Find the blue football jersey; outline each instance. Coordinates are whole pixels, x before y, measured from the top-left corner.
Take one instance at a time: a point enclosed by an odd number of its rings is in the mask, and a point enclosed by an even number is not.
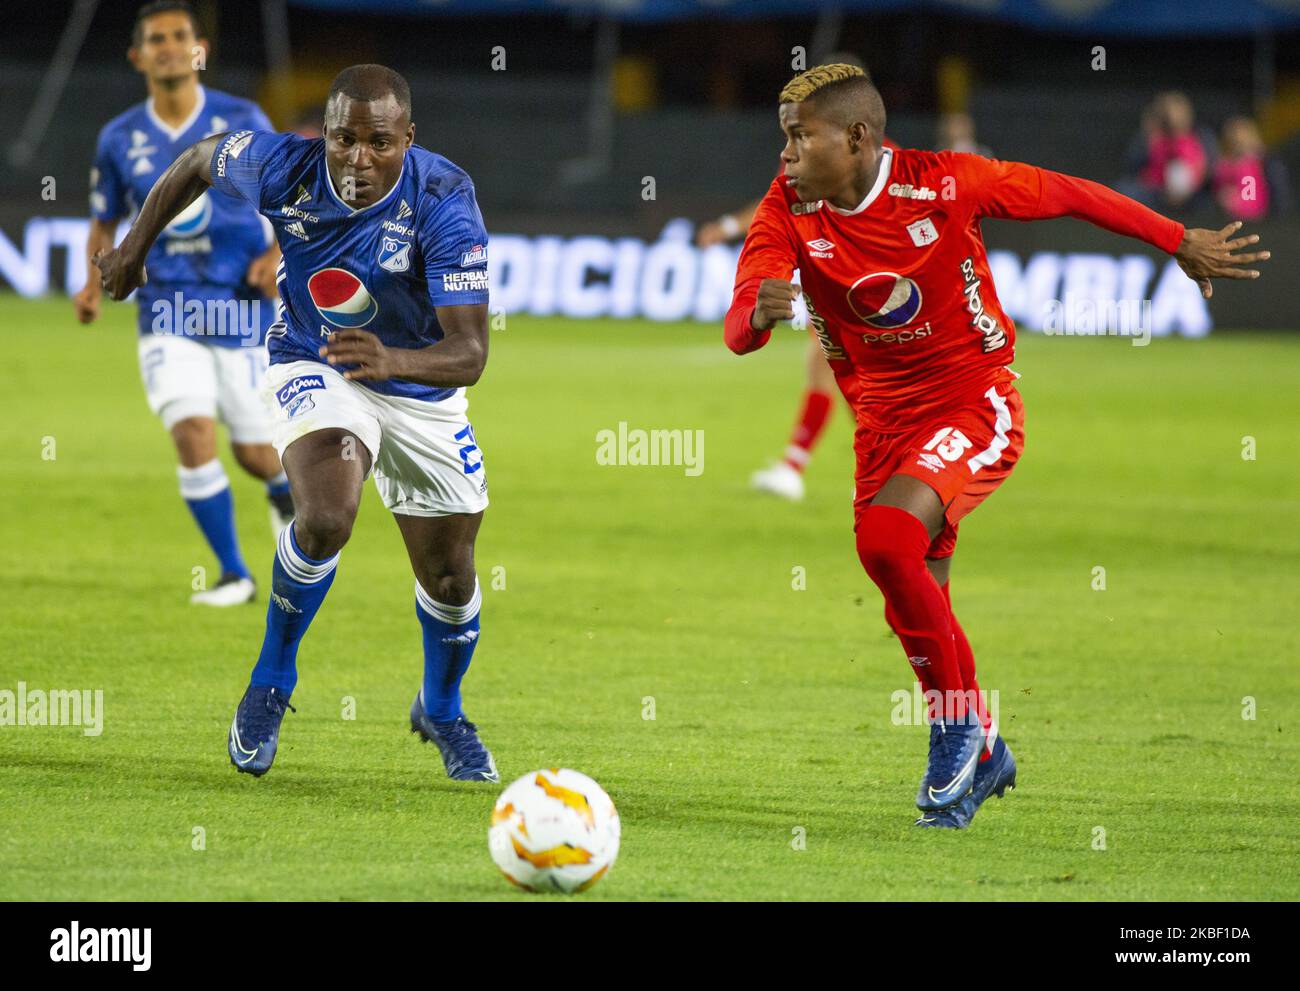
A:
[[[271,244],[265,222],[241,198],[209,189],[172,221],[151,248],[145,263],[149,282],[137,291],[139,333],[182,333],[203,342],[223,346],[260,345],[276,308],[244,280],[250,263]],[[136,213],[159,177],[187,147],[210,135],[238,129],[271,127],[266,115],[253,102],[200,86],[194,114],[177,128],[168,127],[156,114],[150,100],[139,104],[110,121],[100,132],[91,180],[91,211],[95,219],[111,221]],[[249,315],[249,326],[210,325],[206,315],[220,309],[203,305],[207,300],[228,301],[232,299],[258,303],[242,310]],[[174,310],[177,292],[199,320],[187,320],[153,305],[161,300]]]
[[[272,364],[301,360],[320,362],[319,349],[331,332],[362,327],[392,348],[424,348],[444,338],[434,307],[488,303],[487,237],[470,176],[446,159],[416,145],[406,152],[398,181],[381,200],[357,210],[341,199],[328,174],[324,139],[248,130],[229,135],[215,150],[210,167],[214,189],[244,196],[271,221],[283,253],[279,315],[266,340]],[[382,394],[437,401],[453,395],[456,390],[391,379],[359,383]]]

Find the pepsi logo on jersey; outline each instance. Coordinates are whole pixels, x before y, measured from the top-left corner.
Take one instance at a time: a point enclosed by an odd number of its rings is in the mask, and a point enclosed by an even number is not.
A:
[[[211,221],[213,213],[213,204],[209,193],[205,191],[189,205],[182,210],[164,229],[164,234],[170,238],[193,238],[205,231]]]
[[[378,304],[358,277],[341,268],[329,268],[318,271],[309,277],[307,285],[308,291],[320,315],[328,322],[337,327],[352,329],[363,327],[373,319],[378,311]]]
[[[861,278],[848,290],[847,297],[851,308],[858,317],[871,326],[891,330],[916,322],[922,306],[922,294],[917,284],[911,279],[889,272],[869,274]]]

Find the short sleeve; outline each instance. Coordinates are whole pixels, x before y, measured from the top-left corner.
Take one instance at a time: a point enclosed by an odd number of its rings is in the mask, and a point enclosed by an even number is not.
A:
[[[262,191],[291,135],[245,129],[230,132],[216,147],[209,165],[213,189],[247,200],[257,208],[261,207]]]
[[[111,154],[111,141],[107,133],[101,133],[90,177],[90,204],[92,218],[103,221],[117,220],[127,215],[130,211],[126,198],[127,190],[116,162]]]
[[[487,235],[471,184],[467,181],[455,189],[432,211],[422,230],[424,265],[429,297],[435,306],[472,305],[488,302]]]

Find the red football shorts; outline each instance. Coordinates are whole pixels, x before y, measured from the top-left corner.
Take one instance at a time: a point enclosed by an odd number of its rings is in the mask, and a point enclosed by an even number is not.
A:
[[[949,557],[954,553],[958,522],[975,508],[1007,478],[1024,448],[1023,401],[1012,383],[991,387],[979,401],[963,406],[914,430],[898,434],[885,434],[859,426],[855,440],[857,459],[854,511],[856,528],[862,514],[889,478],[897,474],[911,475],[930,486],[939,496],[945,508],[945,525],[926,553],[931,558]]]

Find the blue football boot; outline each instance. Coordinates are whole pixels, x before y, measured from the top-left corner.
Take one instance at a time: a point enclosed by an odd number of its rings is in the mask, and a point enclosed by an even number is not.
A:
[[[924,812],[950,807],[962,799],[972,786],[979,757],[984,745],[984,732],[978,720],[972,713],[959,719],[937,719],[932,723],[928,764],[917,794],[916,806]]]
[[[287,708],[296,712],[286,697],[275,687],[249,685],[237,709],[228,735],[228,750],[231,762],[238,771],[260,776],[270,769],[276,754],[280,724]]]
[[[439,749],[449,778],[460,781],[500,782],[493,756],[478,738],[477,727],[462,715],[449,722],[436,722],[424,712],[422,692],[417,694],[410,711],[411,732],[419,734],[423,742],[434,742]]]
[[[916,821],[916,826],[934,828],[963,828],[967,827],[984,801],[992,794],[1001,799],[1007,790],[1015,788],[1017,769],[1013,755],[1000,735],[995,740],[990,759],[979,763],[971,790],[960,802],[947,808],[923,813]]]

